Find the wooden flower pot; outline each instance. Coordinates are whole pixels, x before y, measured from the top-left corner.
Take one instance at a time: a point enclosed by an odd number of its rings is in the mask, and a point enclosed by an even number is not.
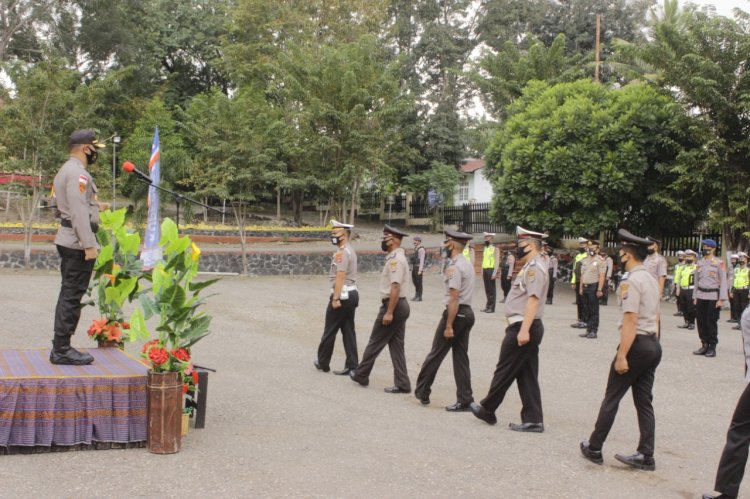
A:
[[[148,411],[147,416],[147,447],[150,452],[158,454],[169,454],[179,452],[181,445],[182,419],[182,405],[183,401],[182,384],[179,378],[179,373],[175,372],[158,373],[149,371],[147,378]]]

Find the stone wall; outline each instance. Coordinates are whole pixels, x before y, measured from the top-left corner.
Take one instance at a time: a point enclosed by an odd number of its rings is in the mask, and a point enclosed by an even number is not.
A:
[[[248,257],[248,275],[327,275],[331,264],[331,253],[289,253],[267,252],[249,252]],[[200,270],[205,272],[242,273],[242,254],[238,252],[202,252]],[[49,250],[34,250],[31,254],[31,268],[42,270],[59,270],[59,257],[54,249]],[[359,252],[358,257],[358,269],[359,273],[381,272],[385,256],[382,252]],[[0,269],[23,269],[23,250],[9,250],[0,248]],[[428,253],[426,263],[428,270],[437,271],[439,261]]]

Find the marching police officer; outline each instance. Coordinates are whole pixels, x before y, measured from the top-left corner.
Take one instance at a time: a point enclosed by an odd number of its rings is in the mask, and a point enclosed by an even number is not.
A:
[[[401,242],[408,234],[385,224],[380,248],[387,254],[380,280],[379,289],[382,303],[374,324],[368,344],[363,354],[362,360],[357,369],[348,372],[352,380],[363,386],[369,385],[369,376],[377,357],[387,344],[389,348],[394,371],[394,385],[383,390],[388,393],[410,393],[411,387],[406,365],[404,348],[405,332],[405,325],[410,313],[410,308],[406,298],[406,289],[408,278],[408,265]]]
[[[628,390],[632,389],[640,430],[640,438],[637,452],[629,456],[615,455],[617,460],[635,468],[646,470],[655,470],[654,451],[655,419],[652,404],[652,393],[655,371],[661,360],[662,352],[658,336],[660,299],[658,282],[645,268],[643,264],[650,241],[633,235],[622,228],[618,233],[621,244],[619,255],[625,271],[620,284],[621,307],[623,314],[619,324],[620,340],[616,356],[611,365],[605,394],[594,429],[589,440],[580,442],[580,450],[585,458],[597,464],[603,464],[602,447],[614,422],[620,401]]]
[[[578,292],[581,295],[587,317],[587,331],[578,336],[591,339],[596,339],[599,325],[599,301],[603,295],[605,281],[606,279],[606,262],[602,260],[599,254],[599,242],[595,240],[589,240],[587,249],[588,257],[581,261],[581,265],[580,282]]]
[[[412,267],[412,279],[415,289],[415,295],[412,301],[422,301],[423,285],[423,275],[426,257],[426,250],[422,243],[422,238],[416,235],[413,239],[415,249],[411,259]]]
[[[444,273],[445,299],[446,306],[436,330],[431,350],[424,362],[416,382],[415,395],[424,406],[430,403],[431,387],[441,364],[448,352],[452,350],[454,378],[457,386],[457,403],[445,407],[448,412],[457,412],[468,411],[473,398],[468,354],[469,336],[475,320],[471,305],[473,296],[475,275],[473,267],[461,256],[463,248],[473,236],[462,232],[446,230],[445,234],[447,238],[443,246],[449,254],[449,263]]]
[[[326,312],[324,331],[318,349],[317,358],[314,363],[316,368],[324,372],[328,372],[337,332],[341,330],[344,347],[346,354],[345,369],[333,373],[339,375],[345,375],[358,366],[358,357],[355,326],[355,313],[359,300],[356,282],[357,278],[357,256],[350,243],[351,229],[355,226],[332,220],[331,242],[338,247],[332,258],[329,276],[331,291]]]
[[[547,235],[517,227],[517,244],[516,257],[523,265],[514,282],[505,304],[505,310],[507,326],[501,347],[499,359],[488,394],[479,404],[471,402],[471,410],[474,416],[493,426],[497,421],[495,412],[502,402],[508,389],[516,381],[522,403],[521,424],[510,423],[510,428],[515,431],[540,433],[544,431],[541,396],[538,381],[538,354],[544,331],[542,320],[548,284],[548,270],[541,255],[542,241]]]
[[[81,129],[72,133],[69,139],[70,158],[64,163],[54,179],[54,201],[61,218],[55,241],[61,261],[62,284],[55,311],[53,347],[50,356],[50,363],[65,365],[86,365],[93,362],[93,356],[77,350],[71,346],[71,337],[75,332],[81,315],[81,299],[87,290],[97,256],[98,246],[95,235],[98,230],[99,211],[109,208],[108,203],[100,203],[97,198],[97,189],[91,175],[86,168],[98,159],[98,149],[106,146],[97,139],[93,130]]]
[[[581,263],[583,259],[587,257],[587,250],[588,238],[578,237],[578,252],[573,261],[573,266],[571,280],[571,286],[574,291],[576,297],[577,317],[577,321],[570,326],[574,328],[586,329],[588,317],[586,316],[586,312],[582,295],[579,292],[579,287],[581,280],[580,276],[581,272]]]
[[[701,242],[703,258],[697,262],[695,273],[695,289],[693,295],[699,336],[702,344],[701,348],[693,352],[696,355],[704,355],[708,357],[715,357],[718,340],[718,323],[720,311],[724,301],[728,298],[725,264],[715,256],[717,245],[716,241],[709,239],[705,239]]]
[[[693,330],[695,326],[695,320],[696,314],[693,296],[695,284],[694,279],[694,275],[696,267],[695,262],[697,257],[697,253],[689,249],[684,252],[684,262],[679,272],[680,279],[678,285],[677,292],[678,302],[683,313],[684,323],[677,328]]]
[[[483,281],[486,297],[486,306],[481,312],[494,313],[497,299],[497,290],[496,281],[500,264],[500,254],[499,249],[493,243],[494,233],[484,232],[483,234],[485,239],[482,262],[482,271]]]
[[[746,386],[738,401],[731,420],[724,447],[717,470],[714,489],[721,493],[717,495],[704,494],[702,499],[733,499],[738,497],[740,485],[742,481],[747,461],[750,444],[750,382],[750,369],[750,352],[747,347],[750,343],[750,311],[746,308],[741,316],[740,322],[745,350],[746,363],[745,372],[745,380]]]
[[[738,262],[737,266],[733,271],[732,287],[729,296],[735,312],[737,320],[734,322],[739,322],[739,319],[747,306],[748,302],[748,288],[750,285],[750,268],[747,267],[748,255],[743,252],[738,252]],[[742,329],[738,323],[733,329]]]

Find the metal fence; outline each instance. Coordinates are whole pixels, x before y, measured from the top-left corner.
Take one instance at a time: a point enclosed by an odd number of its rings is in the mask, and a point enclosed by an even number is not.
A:
[[[445,207],[443,210],[443,222],[447,225],[457,225],[460,231],[470,233],[488,232],[499,233],[506,232],[504,228],[490,219],[490,213],[491,203],[473,203],[454,207]]]
[[[676,253],[681,250],[691,249],[699,253],[701,249],[700,242],[704,239],[712,239],[717,242],[717,247],[716,254],[720,254],[722,246],[722,238],[721,234],[687,234],[689,235],[669,236],[661,237],[660,253],[665,256],[676,256]],[[605,247],[616,247],[621,243],[617,239],[616,230],[607,230],[605,233]]]

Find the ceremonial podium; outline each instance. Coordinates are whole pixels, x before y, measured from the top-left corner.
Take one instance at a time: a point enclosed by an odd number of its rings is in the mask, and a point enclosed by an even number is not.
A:
[[[49,349],[0,350],[0,454],[42,452],[61,450],[143,447],[147,438],[147,366],[117,348],[94,348],[85,350],[95,358],[93,364],[86,366],[60,366],[49,363]]]

